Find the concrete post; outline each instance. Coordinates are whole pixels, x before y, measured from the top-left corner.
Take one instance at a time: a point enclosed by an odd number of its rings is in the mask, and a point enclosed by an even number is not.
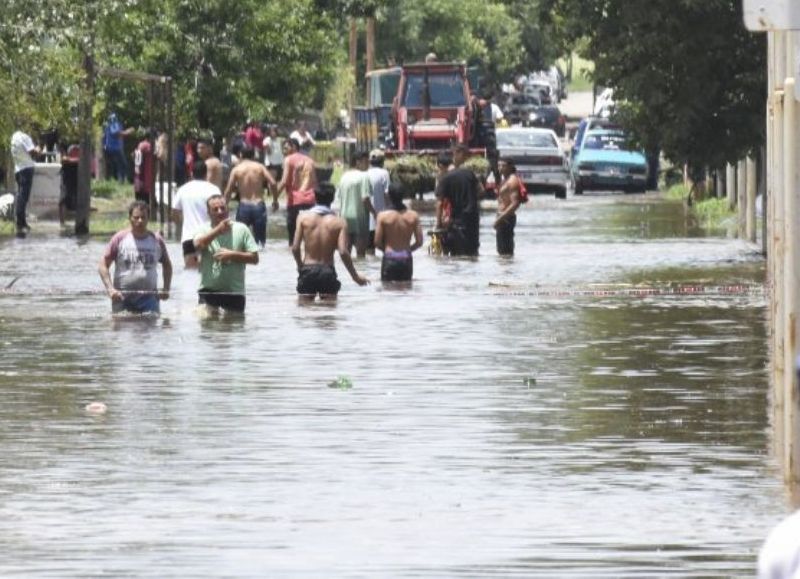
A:
[[[726,164],[726,179],[725,177],[726,194],[729,208],[734,209],[736,205],[736,173],[735,166],[731,164]]]
[[[745,226],[745,238],[754,244],[756,241],[756,206],[757,184],[757,176],[756,163],[753,157],[746,158],[746,173],[747,177],[746,181]]]
[[[747,175],[747,164],[745,159],[741,159],[737,164],[737,175],[736,198],[737,220],[738,224],[737,231],[737,235],[742,240],[745,236],[746,195]]]

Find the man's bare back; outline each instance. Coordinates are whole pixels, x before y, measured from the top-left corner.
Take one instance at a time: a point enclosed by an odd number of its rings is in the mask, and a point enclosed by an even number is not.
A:
[[[232,171],[227,185],[225,189],[225,197],[228,201],[233,190],[238,191],[240,203],[256,203],[264,200],[264,193],[265,187],[273,188],[276,186],[275,181],[264,165],[249,159],[243,159]]]
[[[339,248],[340,238],[344,241],[346,250],[347,236],[341,234],[346,231],[345,222],[342,218],[332,215],[322,216],[312,212],[305,212],[299,216],[297,234],[302,240],[305,249],[302,264],[313,264],[322,263],[332,265],[334,260],[334,254]]]
[[[207,171],[206,180],[217,186],[222,191],[224,183],[223,182],[223,169],[221,161],[217,158],[213,156],[205,159],[205,162]]]
[[[379,213],[376,227],[375,246],[386,251],[401,251],[406,250],[413,251],[422,245],[423,236],[418,214],[412,210],[406,210],[401,212],[394,210],[389,210]],[[412,234],[415,242],[411,244]]]

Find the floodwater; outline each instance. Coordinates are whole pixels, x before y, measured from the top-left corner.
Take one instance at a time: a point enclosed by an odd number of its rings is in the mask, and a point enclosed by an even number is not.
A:
[[[561,201],[539,196],[520,211],[515,259],[496,257],[489,212],[482,219],[482,255],[477,261],[417,255],[412,288],[357,287],[339,266],[343,288],[336,306],[298,306],[293,262],[277,215],[259,265],[247,268],[248,300],[245,318],[201,320],[195,313],[196,274],[176,268],[175,290],[158,321],[113,321],[95,269],[105,240],[85,242],[43,234],[0,242],[0,286],[19,278],[0,298],[0,575],[56,577],[752,577],[758,549],[767,532],[790,508],[770,449],[763,261],[749,244],[706,234],[685,216],[683,207],[649,196],[588,196]],[[373,281],[379,279],[379,260],[356,262]],[[106,414],[88,414],[83,408],[92,401],[107,404]],[[329,387],[339,377],[349,378],[352,389]],[[174,263],[180,263],[179,245],[170,243]]]

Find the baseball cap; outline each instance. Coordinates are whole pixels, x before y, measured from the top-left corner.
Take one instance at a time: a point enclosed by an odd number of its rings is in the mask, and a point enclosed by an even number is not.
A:
[[[383,150],[379,149],[373,149],[369,154],[369,160],[378,160],[383,159],[385,155]]]

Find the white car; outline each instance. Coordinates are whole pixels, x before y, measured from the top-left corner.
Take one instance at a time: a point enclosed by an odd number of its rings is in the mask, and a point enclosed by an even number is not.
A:
[[[509,158],[515,163],[518,177],[522,180],[529,192],[539,191],[554,192],[557,198],[565,198],[570,176],[567,158],[554,131],[540,128],[496,128],[497,147],[500,158]]]

